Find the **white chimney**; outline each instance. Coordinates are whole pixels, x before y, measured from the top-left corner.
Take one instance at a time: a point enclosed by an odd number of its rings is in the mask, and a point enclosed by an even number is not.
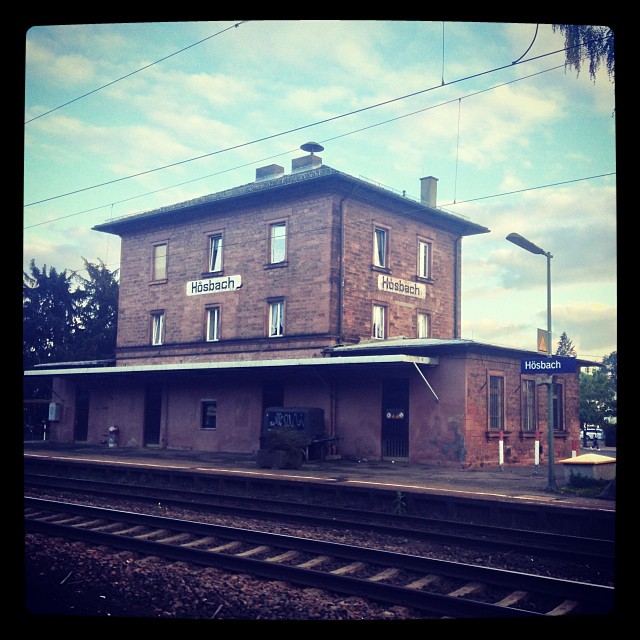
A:
[[[438,179],[432,176],[427,177],[420,178],[421,184],[421,204],[434,208],[436,207],[437,195],[437,185]]]

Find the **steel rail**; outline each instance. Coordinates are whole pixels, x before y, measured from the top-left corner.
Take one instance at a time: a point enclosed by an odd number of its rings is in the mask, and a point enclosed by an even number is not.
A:
[[[541,615],[537,612],[472,600],[342,575],[239,556],[160,542],[91,529],[90,522],[101,521],[131,525],[223,540],[231,540],[273,549],[291,549],[321,557],[328,556],[343,562],[358,562],[383,567],[391,567],[416,574],[441,576],[473,583],[481,582],[496,588],[553,596],[561,601],[570,599],[580,603],[590,612],[610,612],[613,608],[614,588],[425,558],[298,537],[277,535],[256,531],[141,514],[38,499],[25,499],[25,531],[80,540],[94,544],[127,549],[134,552],[234,571],[248,571],[255,575],[364,597],[383,602],[400,604],[444,616],[469,617],[515,617]]]
[[[216,512],[261,519],[277,517],[282,520],[328,527],[340,527],[397,536],[401,534],[416,539],[502,551],[512,551],[557,557],[572,561],[611,566],[615,557],[615,540],[570,536],[540,531],[535,531],[399,514],[372,513],[355,509],[312,504],[301,504],[261,498],[219,496],[208,493],[164,488],[160,497],[158,488],[126,484],[116,485],[101,481],[63,478],[30,474],[25,474],[25,486],[81,491],[95,495],[142,500],[188,508],[215,508]]]

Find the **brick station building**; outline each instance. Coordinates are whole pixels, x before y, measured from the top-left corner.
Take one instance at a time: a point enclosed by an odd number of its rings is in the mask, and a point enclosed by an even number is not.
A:
[[[53,381],[51,439],[59,442],[100,443],[111,426],[118,426],[118,446],[243,453],[256,452],[265,410],[270,407],[322,409],[326,436],[334,438],[332,453],[347,458],[449,465],[497,465],[501,440],[505,463],[532,464],[536,437],[546,444],[548,385],[537,375],[521,375],[521,360],[537,353],[460,339],[462,238],[490,230],[436,207],[436,178],[422,178],[420,202],[323,164],[314,142],[301,147],[312,152],[292,161],[290,174],[277,164],[259,168],[252,183],[189,201],[109,221],[93,229],[121,237],[120,295],[115,361],[60,364],[26,372],[25,376],[50,376]],[[558,460],[569,456],[579,433],[579,367],[596,364],[580,360],[575,374],[553,376],[554,446]]]

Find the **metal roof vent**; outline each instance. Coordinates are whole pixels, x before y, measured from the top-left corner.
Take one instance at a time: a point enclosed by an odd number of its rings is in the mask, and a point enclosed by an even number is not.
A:
[[[304,151],[308,151],[309,155],[298,158],[292,160],[292,173],[293,173],[316,168],[322,166],[322,158],[313,154],[325,150],[320,144],[313,142],[309,142],[301,145],[300,149]]]

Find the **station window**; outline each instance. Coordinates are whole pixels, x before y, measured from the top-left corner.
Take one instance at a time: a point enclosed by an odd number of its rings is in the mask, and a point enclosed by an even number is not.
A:
[[[417,312],[417,338],[430,338],[430,317],[428,313],[422,312]]]
[[[152,280],[156,281],[159,280],[165,280],[167,277],[167,263],[168,247],[167,243],[161,243],[153,245],[152,274]]]
[[[279,222],[270,225],[269,234],[270,232],[270,253],[269,262],[272,264],[282,263],[286,260],[287,240],[287,226],[285,222]]]
[[[269,324],[268,333],[269,337],[280,337],[284,335],[284,300],[277,300],[269,302],[269,318],[268,320]]]
[[[219,306],[206,308],[206,340],[209,342],[218,341],[220,338],[220,328],[221,310]]]
[[[386,317],[386,310],[384,306],[374,304],[372,310],[372,338],[384,339],[386,336],[386,329],[385,325]]]
[[[418,240],[418,257],[417,274],[419,278],[430,279],[431,277],[431,257],[432,253],[431,248],[431,243],[424,240]]]
[[[388,230],[380,227],[375,227],[374,230],[373,240],[374,244],[373,263],[375,267],[384,268],[388,268]]]
[[[165,316],[164,312],[155,312],[151,314],[151,345],[158,346],[163,344],[165,325]]]
[[[490,374],[488,382],[488,426],[490,431],[499,431],[504,430],[504,406],[505,398],[504,391],[505,385],[503,376]]]
[[[536,383],[534,379],[523,379],[521,388],[522,406],[522,430],[526,432],[533,432],[537,430],[537,415],[536,408],[537,404],[536,395]]]
[[[222,271],[222,263],[223,251],[222,234],[218,233],[210,236],[209,237],[208,266],[208,272],[217,272]]]
[[[203,400],[201,403],[201,429],[215,430],[217,426],[217,400]]]

